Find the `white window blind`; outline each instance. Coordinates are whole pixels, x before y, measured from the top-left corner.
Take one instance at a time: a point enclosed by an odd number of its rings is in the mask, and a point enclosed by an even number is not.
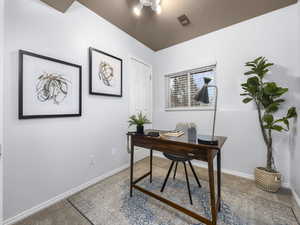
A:
[[[215,100],[215,88],[208,88],[210,103],[206,104],[195,101],[195,96],[204,85],[204,76],[212,79],[209,85],[215,85],[215,65],[211,65],[213,66],[209,66],[187,71],[169,75],[166,75],[166,109],[184,109],[206,107],[211,106]]]

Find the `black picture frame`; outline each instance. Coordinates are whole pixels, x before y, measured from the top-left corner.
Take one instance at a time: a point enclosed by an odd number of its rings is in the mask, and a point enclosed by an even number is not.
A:
[[[108,96],[115,97],[122,97],[123,95],[123,61],[122,59],[107,53],[92,47],[90,47],[89,50],[89,94],[94,95]],[[96,53],[102,54],[116,60],[120,61],[120,94],[114,94],[99,92],[94,91],[93,88],[93,51],[98,52]]]
[[[31,52],[23,50],[19,50],[19,97],[19,104],[18,117],[20,120],[27,119],[49,118],[71,117],[78,117],[82,116],[82,66],[67,62],[57,59],[41,55]],[[78,101],[78,112],[70,114],[69,113],[65,114],[54,114],[32,115],[24,115],[24,84],[24,56],[28,56],[53,62],[69,66],[74,67],[78,69],[78,84],[79,82],[78,93],[79,96]]]

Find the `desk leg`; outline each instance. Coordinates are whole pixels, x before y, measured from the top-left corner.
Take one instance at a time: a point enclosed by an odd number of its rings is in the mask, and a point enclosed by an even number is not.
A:
[[[133,177],[134,161],[134,146],[131,140],[131,152],[130,167],[130,197],[132,197],[133,193]]]
[[[215,192],[214,175],[214,171],[213,158],[211,157],[209,157],[208,164],[209,182],[210,191],[211,205],[212,225],[216,225],[217,221],[216,203],[215,196]]]
[[[218,198],[219,204],[218,209],[219,213],[221,209],[221,152],[219,151],[217,155],[217,171],[218,187]]]
[[[150,149],[150,183],[152,183],[152,175],[153,161],[153,151],[154,150]]]

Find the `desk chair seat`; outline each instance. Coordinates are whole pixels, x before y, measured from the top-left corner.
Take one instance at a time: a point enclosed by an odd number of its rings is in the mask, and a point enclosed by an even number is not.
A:
[[[188,161],[188,158],[181,156],[171,154],[165,153],[162,154],[168,159],[172,161],[180,162],[184,162]]]
[[[164,156],[168,159],[172,161],[171,165],[170,166],[166,177],[163,184],[162,189],[161,187],[161,192],[165,191],[164,190],[170,174],[175,163],[175,169],[173,177],[173,179],[175,179],[178,165],[179,162],[183,163],[185,171],[186,180],[188,192],[190,200],[190,204],[192,205],[192,198],[191,194],[189,181],[188,174],[186,166],[186,162],[188,162],[199,188],[201,188],[201,185],[194,169],[192,165],[191,160],[187,157],[180,156],[171,154],[164,153]]]

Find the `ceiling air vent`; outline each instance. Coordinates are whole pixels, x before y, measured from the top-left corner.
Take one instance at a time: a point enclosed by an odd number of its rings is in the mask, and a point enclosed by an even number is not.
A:
[[[182,26],[186,26],[190,24],[190,21],[188,17],[184,14],[185,15],[182,15],[178,17],[178,21],[180,22]]]

